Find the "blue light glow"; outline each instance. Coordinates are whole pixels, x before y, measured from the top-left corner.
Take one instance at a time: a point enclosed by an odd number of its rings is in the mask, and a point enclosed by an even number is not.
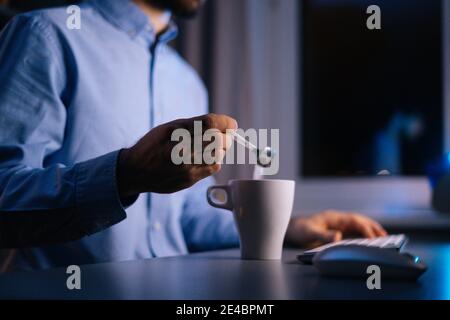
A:
[[[430,261],[430,265],[433,261],[434,266],[438,269],[439,273],[440,285],[439,283],[440,289],[440,293],[441,299],[447,300],[450,299],[450,273],[448,272],[450,264],[450,245],[446,244],[441,245],[435,247],[437,251],[433,253],[436,254],[437,259]]]
[[[447,154],[447,161],[450,165],[450,152],[448,153]]]
[[[414,260],[415,263],[418,263],[419,262],[419,258],[417,255]]]

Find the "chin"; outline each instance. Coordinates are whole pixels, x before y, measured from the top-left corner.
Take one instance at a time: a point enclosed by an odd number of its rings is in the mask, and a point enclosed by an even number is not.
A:
[[[171,0],[168,2],[174,2],[178,4],[179,5],[174,6],[172,9],[173,14],[179,17],[190,18],[196,16],[203,5],[205,1],[206,0]]]
[[[190,18],[196,16],[206,0],[146,0],[151,4],[167,10],[170,10],[175,16],[183,18]]]

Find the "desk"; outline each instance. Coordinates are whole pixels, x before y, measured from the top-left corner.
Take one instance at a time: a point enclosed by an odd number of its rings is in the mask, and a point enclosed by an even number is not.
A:
[[[396,299],[450,299],[450,240],[437,241],[413,237],[406,249],[421,256],[430,268],[417,282],[406,282],[382,280],[382,290],[368,291],[365,280],[325,278],[320,277],[312,266],[298,264],[295,257],[299,250],[285,249],[283,261],[240,261],[238,250],[217,251],[176,257],[114,263],[107,263],[81,266],[82,280],[82,289],[70,291],[66,287],[67,275],[64,268],[33,272],[19,272],[0,275],[0,299],[22,298],[35,299],[197,299]]]

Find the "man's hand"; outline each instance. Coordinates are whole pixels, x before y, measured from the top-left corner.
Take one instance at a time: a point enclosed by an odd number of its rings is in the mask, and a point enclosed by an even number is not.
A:
[[[200,180],[217,172],[221,169],[221,161],[232,142],[230,136],[225,134],[227,129],[237,129],[237,123],[234,119],[224,115],[209,114],[201,117],[178,120],[158,126],[146,134],[137,144],[130,148],[121,150],[118,161],[117,175],[119,192],[121,199],[144,192],[171,193],[190,187]],[[212,165],[202,164],[187,164],[175,165],[171,158],[172,149],[178,142],[171,141],[172,132],[177,129],[187,129],[191,134],[192,140],[194,140],[194,121],[202,121],[203,132],[209,129],[217,130],[222,138],[218,143],[220,143],[220,154],[215,157],[218,161]]]
[[[286,235],[286,242],[295,246],[310,247],[315,247],[326,243],[338,241],[345,237],[360,237],[373,238],[387,235],[387,233],[380,224],[371,219],[356,213],[347,213],[329,210],[306,218],[293,218],[290,223]]]

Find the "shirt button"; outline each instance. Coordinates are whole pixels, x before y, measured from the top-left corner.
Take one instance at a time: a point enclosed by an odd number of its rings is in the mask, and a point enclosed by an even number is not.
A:
[[[161,224],[159,222],[155,222],[153,225],[154,230],[159,231],[161,228]]]

